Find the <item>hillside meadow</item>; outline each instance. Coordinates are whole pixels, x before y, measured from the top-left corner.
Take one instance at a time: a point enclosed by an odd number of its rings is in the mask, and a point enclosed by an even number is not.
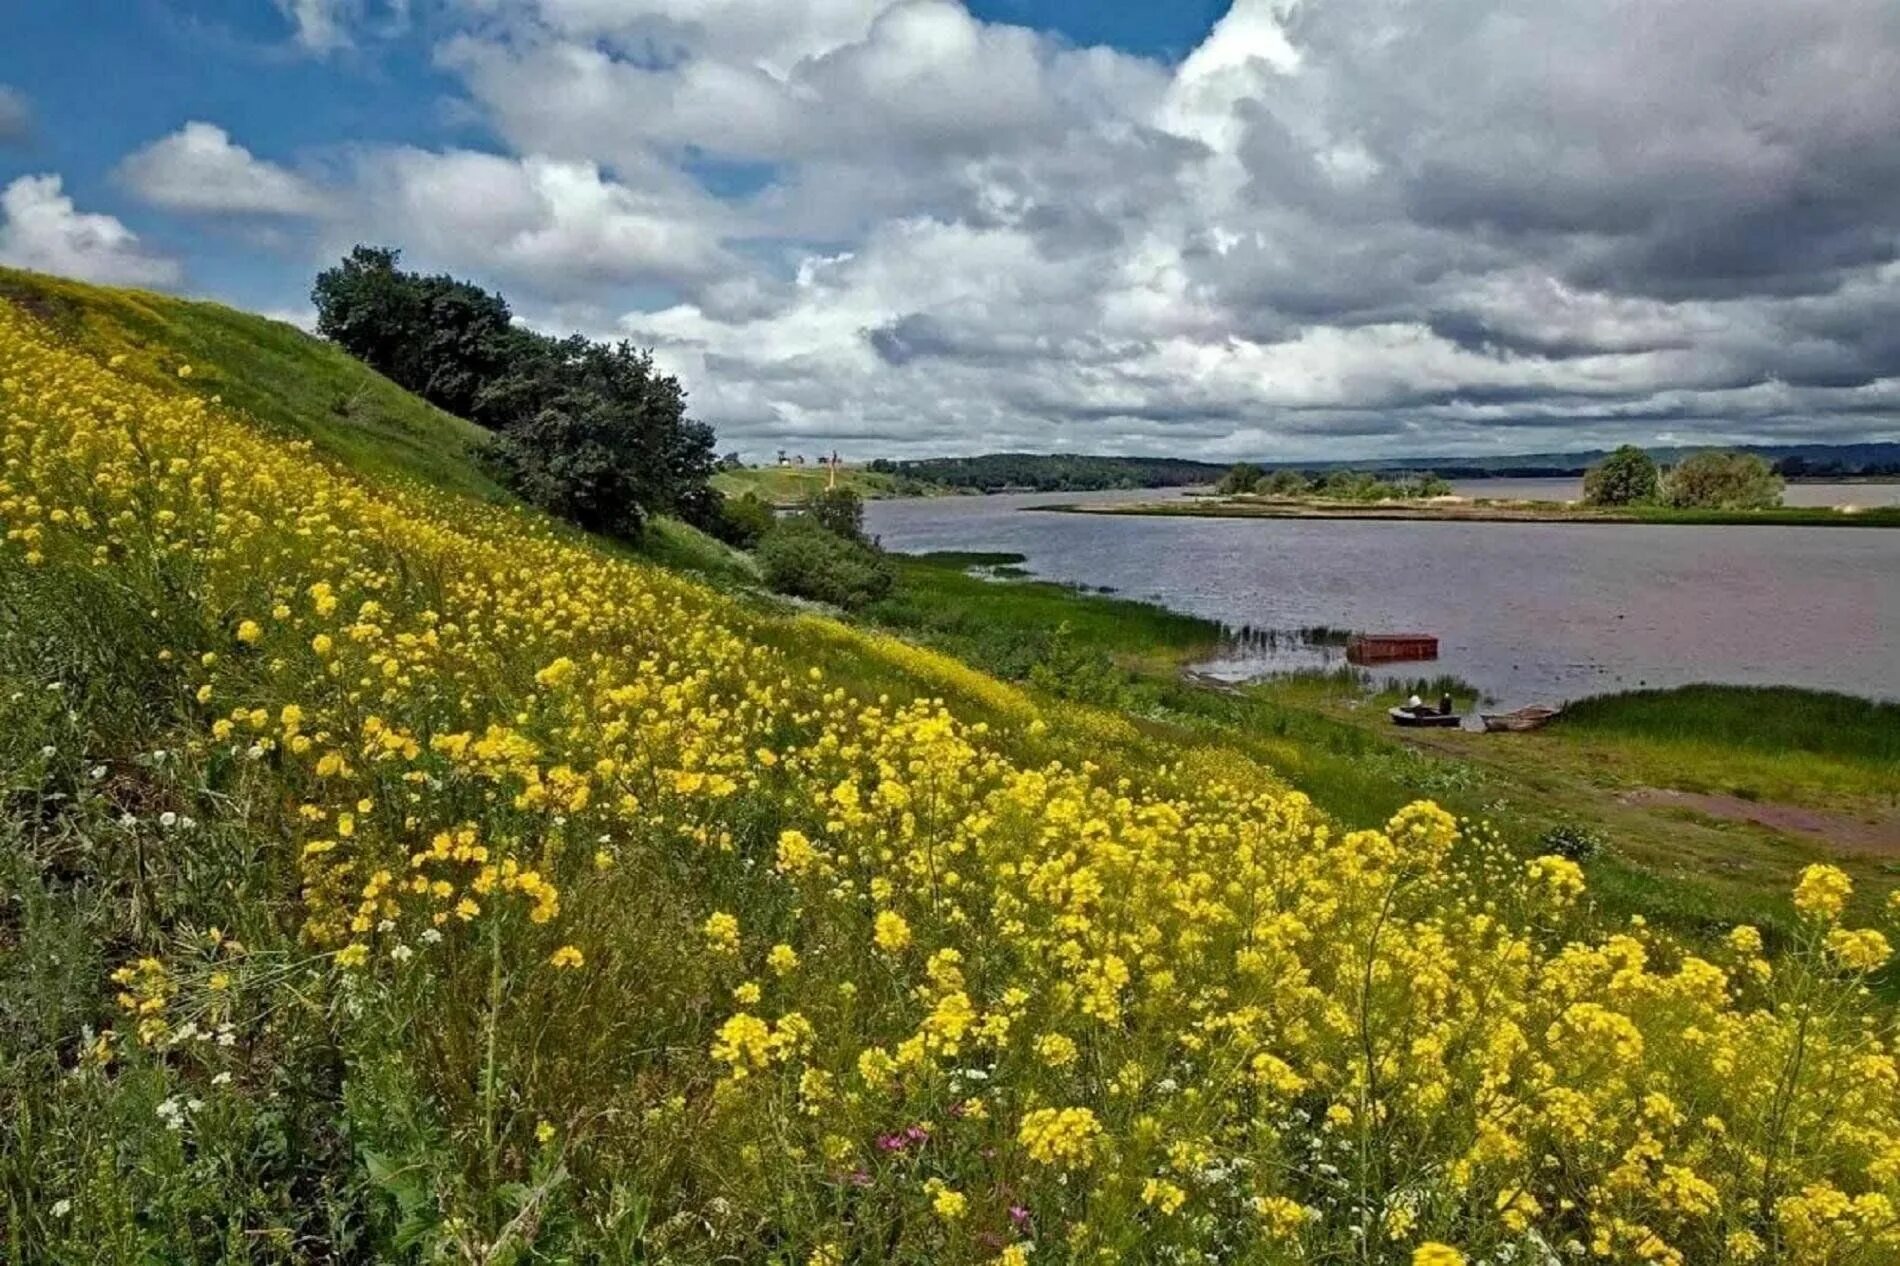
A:
[[[485,488],[458,448],[387,447],[375,421],[316,424],[281,400],[337,354],[275,326],[272,358],[246,350],[249,317],[67,286],[61,305],[0,302],[0,1155],[9,1261],[909,1262],[1882,1263],[1900,1259],[1900,1105],[1890,1012],[1866,988],[1889,943],[1849,908],[1849,877],[1816,864],[1792,894],[1799,932],[1772,962],[1746,924],[1699,953],[1642,922],[1606,927],[1574,862],[1512,855],[1487,829],[1421,801],[1375,823],[1329,813],[1223,744],[1161,740],[1120,715],[1005,685],[943,654],[706,583],[565,529]],[[405,410],[369,375],[363,396]]]

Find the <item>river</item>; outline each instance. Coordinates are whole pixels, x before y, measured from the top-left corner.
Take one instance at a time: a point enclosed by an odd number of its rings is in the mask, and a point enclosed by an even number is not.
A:
[[[1453,674],[1477,685],[1501,706],[1558,701],[1611,691],[1706,682],[1792,685],[1900,699],[1900,529],[1173,518],[1054,514],[1035,507],[1086,500],[1149,500],[1180,493],[1127,493],[1003,495],[894,500],[866,504],[867,528],[894,551],[981,550],[1021,553],[1036,577],[1112,590],[1239,628],[1289,631],[1312,627],[1437,634],[1440,659],[1403,667],[1406,676]],[[1280,637],[1273,646],[1240,645],[1205,668],[1228,679],[1337,662],[1338,651]],[[1891,485],[1840,485],[1858,491]]]

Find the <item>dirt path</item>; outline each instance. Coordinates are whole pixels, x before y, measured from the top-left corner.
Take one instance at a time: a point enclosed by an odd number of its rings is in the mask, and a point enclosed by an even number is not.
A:
[[[1900,857],[1900,816],[1888,814],[1871,819],[1777,803],[1748,800],[1738,796],[1641,787],[1618,797],[1623,803],[1640,806],[1678,808],[1720,820],[1751,824],[1783,834],[1806,838],[1833,850]]]

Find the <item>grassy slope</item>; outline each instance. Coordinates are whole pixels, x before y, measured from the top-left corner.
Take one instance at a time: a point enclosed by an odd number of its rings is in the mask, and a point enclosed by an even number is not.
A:
[[[1237,752],[1277,766],[1350,825],[1371,823],[1418,794],[1433,794],[1464,813],[1482,812],[1495,789],[1460,761],[1400,744],[1337,710],[1347,707],[1331,683],[1294,683],[1313,698],[1251,693],[1225,694],[1187,686],[1170,674],[1154,676],[1143,716],[1127,718],[1069,706],[997,683],[955,661],[885,644],[832,622],[795,618],[762,618],[755,631],[761,640],[785,648],[797,665],[819,667],[860,695],[883,689],[900,698],[942,694],[971,720],[1033,708],[1050,721],[1052,748],[1024,751],[1064,758],[1082,752],[1110,773],[1146,771],[1164,762],[1180,762],[1191,776],[1197,756],[1225,760],[1219,772],[1230,775],[1246,763],[1227,754]],[[448,431],[435,436],[445,447],[423,453],[424,431],[407,431],[391,416],[372,423],[333,423],[294,397],[324,381],[331,352],[279,326],[259,348],[245,348],[248,319],[209,306],[70,289],[69,308],[55,314],[109,346],[129,340],[138,320],[153,320],[191,340],[193,363],[233,401],[243,403],[267,423],[310,438],[345,462],[497,498]],[[888,612],[893,622],[946,616],[926,632],[945,643],[979,645],[979,626],[1045,629],[1051,620],[1068,623],[1089,647],[1136,665],[1166,663],[1201,643],[1206,627],[1133,603],[1115,603],[1055,586],[987,587],[989,583],[955,576],[964,560],[906,561],[911,603]],[[273,365],[281,378],[245,397],[220,353]],[[682,561],[708,561],[709,546],[686,532],[660,535]],[[175,373],[165,348],[148,342],[139,346],[150,373]],[[408,414],[417,425],[436,425],[440,415],[412,406]],[[150,1102],[134,1104],[147,1127],[161,1108]],[[1597,722],[1612,729],[1643,724],[1611,715]],[[83,983],[75,976],[73,989],[43,988],[47,998],[76,994]],[[87,961],[64,947],[47,961]],[[570,1008],[570,1014],[610,1016],[602,1008]],[[328,1125],[330,1101],[313,1096],[326,1110],[315,1135]],[[1687,904],[1669,897],[1658,902],[1681,913]],[[96,1124],[103,1137],[115,1137],[110,1120]],[[915,587],[934,584],[936,589],[920,600]],[[395,390],[375,379],[365,391]],[[974,623],[962,612],[967,606],[981,611]]]
[[[1574,818],[1595,821],[1619,840],[1619,857],[1598,865],[1597,885],[1605,900],[1681,924],[1720,921],[1740,907],[1782,904],[1787,874],[1820,853],[1750,830],[1618,805],[1616,786],[1671,786],[1856,808],[1891,780],[1892,710],[1845,715],[1840,705],[1793,708],[1778,700],[1765,712],[1781,724],[1765,729],[1755,703],[1723,691],[1700,697],[1693,715],[1666,699],[1586,707],[1562,732],[1502,743],[1453,734],[1401,740],[1385,732],[1355,693],[1324,683],[1293,681],[1229,696],[1179,684],[1171,673],[1219,636],[1210,624],[1141,604],[1038,583],[1000,584],[966,574],[968,564],[1012,559],[903,558],[900,591],[872,614],[879,623],[996,671],[1018,673],[1024,642],[1065,624],[1077,645],[1139,672],[1141,718],[1102,730],[1113,737],[1097,758],[1133,766],[1186,751],[1233,748],[1280,772],[1349,825],[1373,824],[1418,795],[1435,796],[1460,813],[1494,817],[1522,844],[1548,826]],[[105,354],[126,353],[127,368],[157,379],[191,363],[195,383],[357,470],[405,477],[490,500],[507,499],[472,459],[481,430],[432,408],[336,349],[287,325],[211,304],[140,292],[105,290],[33,274],[0,269],[0,293]],[[928,691],[958,695],[977,715],[995,710],[981,677],[946,659],[934,677],[788,621],[777,639],[842,675],[905,697]],[[661,520],[638,550],[653,561],[730,584],[751,579],[750,560],[684,525]],[[822,485],[824,471],[739,471],[757,486],[791,497],[802,484]],[[1879,887],[1891,882],[1884,865],[1848,862]],[[856,470],[845,476],[886,492],[894,480]],[[1886,765],[1852,757],[1886,751]]]
[[[336,347],[287,324],[220,305],[149,292],[100,288],[46,275],[0,268],[0,295],[104,356],[125,354],[124,369],[152,381],[176,377],[181,366],[191,366],[193,386],[247,412],[278,434],[307,440],[344,466],[373,476],[405,478],[495,503],[514,499],[488,476],[475,457],[488,432],[416,397]],[[746,582],[757,574],[749,558],[682,522],[656,518],[634,552],[662,564],[723,582]]]
[[[472,459],[487,432],[423,402],[337,348],[286,324],[210,303],[139,291],[103,289],[48,276],[0,268],[0,298],[19,304],[78,341],[105,354],[126,354],[125,369],[152,380],[175,375],[182,365],[192,366],[193,383],[251,414],[276,432],[313,441],[319,449],[353,468],[378,476],[401,476],[493,501],[506,496]]]
[[[773,504],[792,504],[828,487],[831,473],[821,466],[749,468],[719,473],[713,480],[714,485],[727,495],[738,496],[749,492]],[[879,499],[927,492],[931,487],[917,481],[855,467],[845,467],[838,472],[837,484],[856,490],[864,499]]]
[[[1475,735],[1452,731],[1395,732],[1384,720],[1384,696],[1369,696],[1350,675],[1302,675],[1223,693],[1180,682],[1175,670],[1219,634],[1217,628],[1149,606],[1043,583],[1000,584],[965,574],[967,566],[1007,564],[1016,557],[943,554],[902,558],[900,591],[872,615],[995,672],[1017,674],[1020,642],[1060,623],[1134,673],[1140,729],[1166,742],[1220,741],[1276,770],[1341,821],[1355,825],[1377,821],[1414,799],[1430,796],[1458,814],[1491,821],[1513,847],[1528,850],[1549,829],[1577,823],[1598,832],[1612,847],[1590,867],[1598,904],[1613,919],[1636,914],[1685,931],[1720,928],[1744,916],[1784,929],[1793,923],[1786,892],[1796,872],[1811,861],[1835,861],[1854,874],[1869,905],[1896,883],[1891,859],[1668,806],[1629,802],[1632,790],[1667,788],[1796,805],[1862,819],[1900,810],[1900,707],[1801,690],[1704,687],[1607,697],[1582,704],[1559,726],[1530,735]]]
[[[102,288],[47,275],[0,268],[0,301],[15,303],[100,358],[126,354],[120,370],[154,382],[174,380],[181,365],[192,366],[191,387],[245,410],[273,432],[309,441],[343,467],[382,478],[406,478],[490,502],[509,504],[516,499],[487,476],[475,458],[486,431],[422,401],[333,346],[290,325],[218,304],[135,290]],[[761,638],[844,680],[902,699],[937,695],[952,699],[972,720],[994,719],[1024,706],[1022,693],[944,656],[909,656],[804,617],[762,621]],[[596,539],[595,548],[691,573],[724,589],[748,589],[758,577],[752,558],[681,522],[660,517],[637,545]],[[1087,754],[1109,767],[1138,768],[1218,744],[1196,742],[1163,746],[1114,719],[1094,717]],[[733,480],[790,501],[823,484],[826,471],[810,468],[728,472],[717,479],[728,493],[743,491]],[[840,476],[869,496],[915,490],[915,482],[861,470],[845,470]],[[1169,616],[1176,645],[1199,639],[1198,622]],[[1057,700],[1054,712],[1083,710]]]

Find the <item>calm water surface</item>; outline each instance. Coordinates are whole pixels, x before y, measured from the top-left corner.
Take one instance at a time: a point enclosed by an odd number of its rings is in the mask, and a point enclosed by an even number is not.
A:
[[[1421,631],[1439,635],[1442,655],[1436,663],[1405,666],[1407,675],[1456,674],[1482,687],[1505,707],[1638,687],[1713,682],[1796,685],[1900,699],[1900,529],[1321,521],[1112,517],[1037,512],[1033,507],[1085,500],[1152,500],[1166,493],[1008,495],[871,502],[866,526],[896,551],[990,550],[1022,553],[1037,577],[1103,587],[1240,628],[1292,630],[1316,626],[1372,631]],[[1327,651],[1289,649],[1284,639],[1276,648],[1239,649],[1208,667],[1230,678],[1325,661]]]

